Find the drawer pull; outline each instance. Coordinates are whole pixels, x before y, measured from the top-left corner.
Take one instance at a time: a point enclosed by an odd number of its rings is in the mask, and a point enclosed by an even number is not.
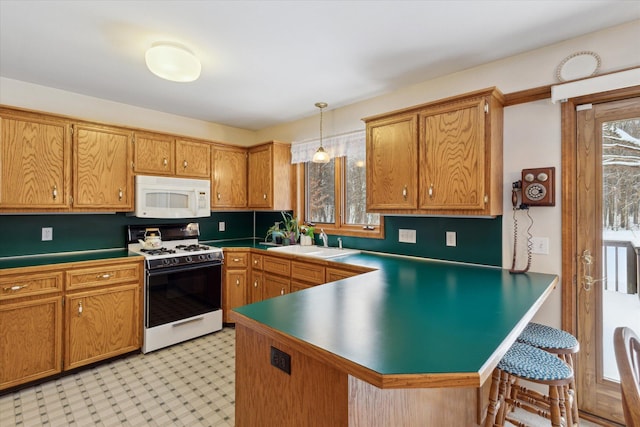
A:
[[[123,197],[123,192],[122,188],[119,188],[118,193],[118,197],[120,202],[121,201]]]
[[[429,198],[433,198],[434,189],[434,185],[432,182],[428,190],[428,192]]]
[[[78,303],[78,317],[80,317],[83,311],[83,308],[82,303],[80,300]]]
[[[30,285],[27,284],[23,285],[16,285],[9,287],[4,287],[3,290],[6,291],[16,291],[20,290],[29,286]]]
[[[168,160],[167,158],[163,158],[163,162],[162,162],[164,167],[167,167],[168,165]]]
[[[258,260],[256,258],[254,261],[255,266],[256,265],[258,264]]]
[[[233,261],[236,262],[240,262],[240,258],[234,258]]]
[[[96,276],[97,279],[108,279],[112,277],[112,275],[108,273],[107,273],[100,275]]]
[[[285,291],[282,287],[280,294],[283,295],[285,294]]]
[[[57,186],[58,185],[54,185],[52,190],[52,194],[53,200],[57,200],[58,193]]]

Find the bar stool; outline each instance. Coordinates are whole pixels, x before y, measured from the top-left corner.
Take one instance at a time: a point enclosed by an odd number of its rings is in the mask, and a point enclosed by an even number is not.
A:
[[[578,340],[571,334],[562,330],[541,324],[530,322],[517,339],[517,341],[542,349],[557,356],[573,369],[576,356],[580,348]],[[579,424],[578,404],[574,378],[568,386],[570,397],[569,407],[571,412],[566,414],[567,424],[571,426]],[[512,398],[530,398],[540,400],[546,402],[549,397],[541,394],[518,385],[512,388],[513,392]]]
[[[517,407],[550,420],[553,427],[562,427],[562,414],[567,412],[565,402],[569,398],[567,385],[573,380],[573,369],[559,358],[545,351],[524,343],[516,342],[506,353],[497,366],[492,375],[492,382],[489,397],[489,405],[484,427],[503,427],[506,420],[515,425],[521,427],[527,425],[514,419],[508,415],[512,408]],[[512,398],[510,389],[512,382],[521,379],[548,386],[549,405],[548,410]]]

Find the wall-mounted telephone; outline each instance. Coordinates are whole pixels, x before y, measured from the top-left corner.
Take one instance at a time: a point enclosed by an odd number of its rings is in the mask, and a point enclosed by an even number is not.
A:
[[[514,244],[512,266],[509,271],[512,273],[524,273],[528,271],[531,265],[532,253],[531,230],[533,223],[533,219],[529,213],[529,206],[555,206],[555,167],[548,167],[544,168],[522,169],[522,180],[516,181],[512,183],[512,197],[514,229]],[[516,269],[518,233],[518,220],[516,214],[519,211],[526,211],[530,223],[527,229],[527,266],[523,269]]]

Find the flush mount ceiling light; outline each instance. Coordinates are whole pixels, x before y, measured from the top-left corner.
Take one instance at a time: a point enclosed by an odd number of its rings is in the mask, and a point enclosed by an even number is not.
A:
[[[329,153],[324,150],[322,143],[322,127],[323,109],[329,105],[324,102],[319,102],[314,105],[320,109],[320,145],[313,157],[312,160],[315,163],[327,163],[330,161],[330,157]]]
[[[170,42],[159,42],[154,44],[145,52],[145,58],[146,64],[150,71],[159,77],[168,80],[176,82],[189,82],[194,81],[199,78],[201,71],[201,66],[200,62],[193,53],[183,46],[179,44]]]

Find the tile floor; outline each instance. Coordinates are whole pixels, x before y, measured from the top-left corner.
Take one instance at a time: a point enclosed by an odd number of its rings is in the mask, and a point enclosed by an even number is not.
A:
[[[0,396],[0,427],[27,427],[98,426],[102,427],[121,426],[154,426],[225,427],[234,425],[235,377],[235,330],[230,327],[216,333],[144,355],[136,354],[18,391]],[[550,425],[533,417],[531,427],[546,426]],[[580,422],[583,427],[596,425],[586,422]],[[530,414],[522,414],[525,419]]]

